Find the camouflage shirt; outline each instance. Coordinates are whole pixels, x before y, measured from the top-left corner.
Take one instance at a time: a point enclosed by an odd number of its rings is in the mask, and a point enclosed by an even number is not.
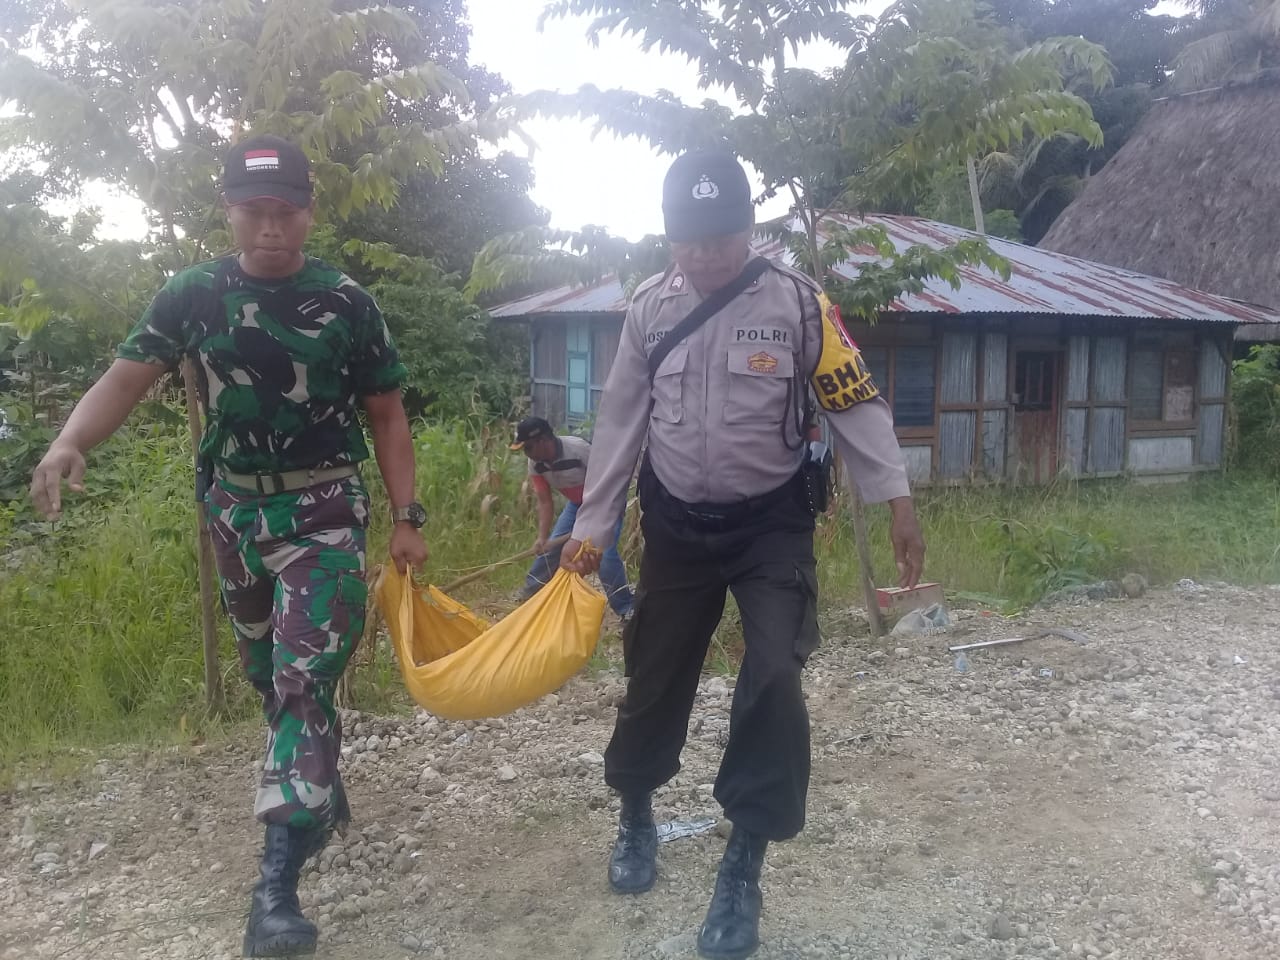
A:
[[[407,376],[376,303],[366,291],[336,268],[310,257],[300,271],[285,279],[271,282],[246,275],[233,255],[190,267],[170,278],[118,351],[119,358],[172,366],[187,352],[200,359],[197,368],[202,394],[207,397],[207,417],[201,451],[225,471],[258,474],[358,462],[370,455],[357,415],[357,399],[398,388]]]

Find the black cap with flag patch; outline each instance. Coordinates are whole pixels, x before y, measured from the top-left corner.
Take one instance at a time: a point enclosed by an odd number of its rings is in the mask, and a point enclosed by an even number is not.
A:
[[[226,157],[223,174],[223,189],[225,201],[232,205],[262,198],[274,198],[298,207],[307,207],[311,204],[313,192],[310,164],[304,152],[296,145],[282,138],[268,135],[250,137],[231,148]]]
[[[729,235],[750,229],[754,221],[754,210],[749,182],[742,166],[732,154],[726,151],[687,152],[673,162],[664,180],[662,202],[667,240],[674,242],[688,242]]]

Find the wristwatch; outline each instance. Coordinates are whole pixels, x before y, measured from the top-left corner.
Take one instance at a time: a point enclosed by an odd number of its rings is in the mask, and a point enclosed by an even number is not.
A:
[[[415,501],[403,507],[392,509],[393,522],[408,521],[414,528],[419,529],[426,523],[427,513],[424,507],[419,503]]]

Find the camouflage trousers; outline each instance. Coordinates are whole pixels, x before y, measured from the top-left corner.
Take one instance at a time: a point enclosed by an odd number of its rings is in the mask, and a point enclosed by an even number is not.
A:
[[[369,513],[368,496],[358,477],[265,497],[214,483],[208,494],[209,524],[225,606],[235,632],[240,659],[247,678],[261,696],[268,727],[265,760],[254,806],[256,818],[264,822],[328,831],[349,821],[350,812],[339,772],[341,728],[334,701],[337,683],[362,634],[366,611],[365,546]]]

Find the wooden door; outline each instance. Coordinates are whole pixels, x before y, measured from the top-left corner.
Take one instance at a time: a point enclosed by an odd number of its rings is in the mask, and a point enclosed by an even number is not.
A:
[[[1021,350],[1015,353],[1013,402],[1014,414],[1016,478],[1024,482],[1049,483],[1056,475],[1059,464],[1059,432],[1062,355],[1059,351]]]

